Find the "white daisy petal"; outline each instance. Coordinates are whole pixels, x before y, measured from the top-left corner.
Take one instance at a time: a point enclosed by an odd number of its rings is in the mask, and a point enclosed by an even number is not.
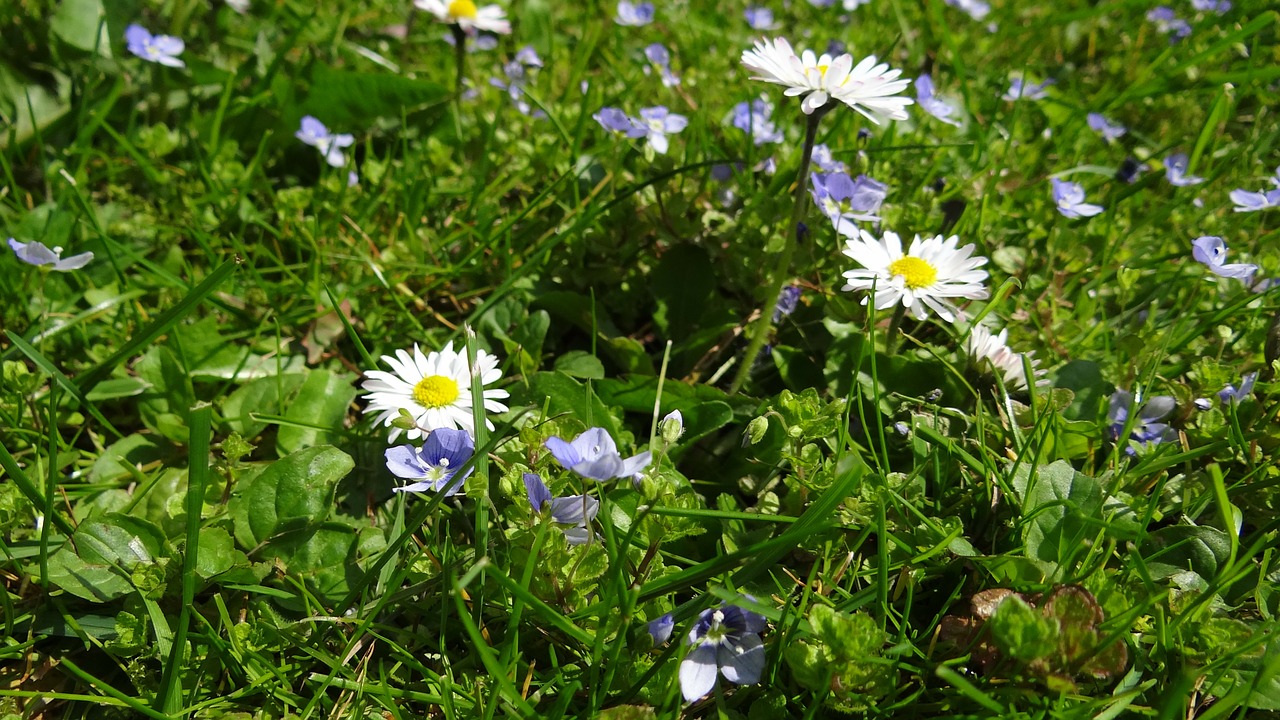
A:
[[[910,98],[894,96],[906,89],[911,80],[899,80],[900,70],[892,70],[885,64],[878,64],[874,56],[864,58],[855,65],[852,56],[846,53],[833,58],[826,53],[819,57],[809,49],[798,55],[785,38],[763,39],[741,55],[741,63],[753,73],[752,79],[787,86],[786,96],[806,95],[801,107],[805,114],[811,114],[826,106],[833,99],[845,103],[878,124],[885,119],[900,120],[908,118],[904,108],[915,102]]]
[[[474,434],[474,417],[471,390],[472,379],[465,352],[456,352],[450,342],[441,351],[424,354],[416,344],[411,353],[403,349],[381,358],[393,371],[370,370],[366,372],[363,387],[367,404],[365,414],[376,413],[373,424],[389,427],[389,438],[392,443],[403,434],[414,440],[439,428],[459,428]],[[485,386],[501,380],[497,357],[478,349],[476,367],[480,372],[481,385]],[[495,401],[510,396],[504,389],[483,390],[484,405],[488,412],[504,412],[508,406]],[[410,413],[417,427],[405,431],[392,425],[401,415],[402,410]]]

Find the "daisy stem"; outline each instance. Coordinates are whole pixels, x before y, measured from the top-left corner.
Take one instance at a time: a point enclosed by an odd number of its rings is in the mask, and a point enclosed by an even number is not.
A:
[[[897,341],[901,335],[900,328],[907,309],[905,305],[898,303],[890,322],[886,336],[885,347],[885,355],[891,357],[896,349]]]
[[[464,86],[466,51],[465,47],[467,38],[466,34],[459,25],[454,24],[449,26],[455,39],[454,47],[455,47],[456,70],[455,85],[455,99],[460,108]]]
[[[806,208],[810,165],[818,127],[821,118],[833,106],[831,102],[808,115],[801,161],[798,172],[793,210],[787,230],[785,244],[775,266],[775,271],[768,284],[760,314],[750,328],[751,337],[749,346],[729,389],[729,394],[736,394],[744,383],[769,335],[772,328],[772,307],[776,302],[783,286],[790,277],[790,265],[801,234],[800,224]]]

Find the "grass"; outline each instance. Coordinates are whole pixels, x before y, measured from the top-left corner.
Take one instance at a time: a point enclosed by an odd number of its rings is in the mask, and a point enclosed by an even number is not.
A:
[[[998,4],[981,23],[945,3],[874,2],[854,10],[775,4],[776,35],[820,51],[831,39],[933,82],[964,118],[955,129],[912,107],[909,120],[875,126],[841,105],[820,120],[816,138],[849,168],[888,185],[879,231],[955,235],[989,259],[988,299],[965,303],[966,323],[896,317],[843,290],[844,240],[810,201],[798,209],[808,233],[790,227],[806,122],[797,101],[749,78],[738,57],[755,39],[737,3],[661,3],[651,26],[616,26],[613,4],[509,3],[514,35],[466,56],[461,97],[447,27],[390,2],[338,7],[255,1],[246,16],[222,5],[24,2],[0,35],[0,232],[95,257],[84,269],[63,273],[0,257],[0,623],[0,718],[802,717],[1264,717],[1280,708],[1277,581],[1280,307],[1271,293],[1214,275],[1191,257],[1191,240],[1214,234],[1264,279],[1280,274],[1271,211],[1235,213],[1228,192],[1265,189],[1279,159],[1277,13],[1243,1],[1224,15],[1177,6],[1192,33],[1171,43],[1138,3]],[[495,387],[511,395],[478,431],[463,492],[403,494],[384,464],[388,429],[370,423],[360,378],[398,350],[451,344],[474,364],[481,349],[499,359],[502,380],[459,389],[477,405]],[[762,615],[764,664],[758,683],[728,682],[688,703],[679,675],[698,619],[726,603]],[[626,457],[648,450],[654,459],[637,482],[595,482],[563,469],[544,443],[604,427]],[[977,318],[1008,331],[1009,347],[1034,353],[1048,383],[1022,391],[967,356],[964,342]],[[663,155],[604,130],[592,116],[607,105],[631,114],[659,104],[690,118]],[[583,546],[527,503],[524,473],[538,473],[555,497],[586,495],[601,503]],[[186,39],[182,70],[145,62],[124,51],[124,28],[132,22]],[[784,142],[759,145],[727,120],[735,104],[766,95]],[[355,138],[339,168],[293,136],[305,114]],[[521,97],[534,117],[489,83],[528,44],[542,57]],[[1138,416],[1108,417],[1117,390],[1170,399],[1164,435]],[[1049,177],[1079,182],[1104,213],[1073,221],[1055,211]],[[1011,76],[1056,80],[1043,100],[1003,101]],[[1182,151],[1202,185],[1172,187],[1160,161]],[[668,88],[642,51],[665,44],[682,84]],[[767,324],[779,285],[802,289],[794,313]],[[1108,144],[1085,123],[1093,111],[1129,128]],[[1258,384],[1237,403],[1220,403],[1218,392],[1256,371]],[[672,639],[655,643],[648,623],[670,613]],[[658,420],[676,408],[684,415],[679,438]],[[1128,158],[1142,169],[1130,183],[1115,177]]]

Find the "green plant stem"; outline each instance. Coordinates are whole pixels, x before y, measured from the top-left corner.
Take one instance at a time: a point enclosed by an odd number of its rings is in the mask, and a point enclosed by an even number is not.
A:
[[[751,336],[750,343],[729,389],[729,394],[736,394],[745,382],[757,357],[765,343],[772,328],[772,318],[771,307],[775,304],[784,284],[789,277],[791,261],[800,238],[800,224],[807,206],[807,196],[810,164],[818,126],[822,117],[833,106],[829,103],[808,116],[802,156],[798,172],[793,209],[784,246],[769,282],[759,316],[750,329]]]
[[[887,331],[885,345],[885,352],[886,356],[892,356],[897,346],[897,342],[900,338],[900,330],[901,324],[905,316],[906,306],[900,303],[898,303],[895,309]]]
[[[455,79],[455,100],[460,110],[464,85],[467,35],[456,23],[450,26],[455,41],[456,74]]]

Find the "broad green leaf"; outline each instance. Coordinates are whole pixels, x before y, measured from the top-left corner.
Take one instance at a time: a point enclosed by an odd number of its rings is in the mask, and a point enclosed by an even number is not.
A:
[[[1081,551],[1083,541],[1097,532],[1102,520],[1101,511],[1104,498],[1102,490],[1096,480],[1076,471],[1064,460],[1033,469],[1024,465],[1019,467],[1012,478],[1012,483],[1022,507],[1022,532],[1028,557],[1045,562],[1062,563]]]
[[[287,533],[305,531],[317,526],[329,517],[337,483],[350,472],[354,465],[352,458],[344,452],[331,446],[322,446],[298,451],[276,461],[240,487],[230,502],[229,512],[234,522],[235,538],[243,548],[253,551]]]
[[[144,520],[114,513],[81,523],[70,540],[49,557],[50,581],[67,592],[90,601],[105,602],[119,598],[135,591],[131,579],[136,571],[152,565],[169,554],[168,544],[158,529]]]
[[[266,423],[253,419],[252,414],[277,415],[284,415],[284,401],[293,394],[306,378],[304,374],[285,374],[252,380],[230,394],[222,406],[222,415],[231,429],[247,439],[255,437],[265,429]]]
[[[315,369],[310,372],[292,402],[288,404],[285,417],[307,426],[281,424],[277,436],[277,452],[283,455],[305,448],[330,443],[342,429],[349,407],[357,392],[350,375],[333,373],[324,369]],[[328,428],[324,430],[312,426]]]
[[[529,378],[528,401],[541,407],[545,401],[548,414],[552,416],[564,414],[576,418],[586,427],[602,427],[616,439],[618,435],[618,428],[611,413],[592,390],[590,385],[582,384],[567,375],[557,372],[540,372]]]
[[[1177,525],[1157,530],[1149,535],[1138,549],[1147,563],[1147,571],[1154,579],[1161,579],[1182,571],[1191,570],[1206,580],[1211,581],[1216,578],[1220,567],[1230,558],[1231,540],[1222,530],[1206,526]]]
[[[572,377],[597,380],[606,377],[603,365],[596,357],[588,353],[580,351],[570,351],[557,358],[554,367],[555,371]]]
[[[65,42],[81,50],[92,52],[96,51],[105,57],[111,57],[110,39],[107,34],[106,14],[101,0],[64,0],[58,4],[57,9],[49,24],[51,31]]]
[[[706,251],[694,245],[681,244],[666,252],[650,275],[650,282],[656,306],[654,321],[664,337],[679,343],[689,336],[698,325],[706,310],[715,288],[714,284],[715,270]]]

